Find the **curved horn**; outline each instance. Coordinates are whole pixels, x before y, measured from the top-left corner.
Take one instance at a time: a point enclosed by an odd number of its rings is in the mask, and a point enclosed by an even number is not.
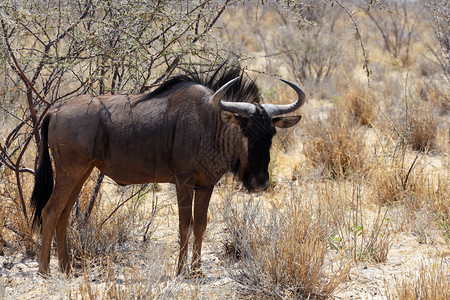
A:
[[[215,92],[211,98],[211,102],[217,107],[220,107],[220,104],[221,100],[224,96],[227,91],[240,77],[238,77],[231,80],[225,84],[218,90]]]
[[[227,91],[240,77],[238,77],[231,80],[224,85],[217,91],[214,94],[211,98],[212,103],[217,107],[223,110],[238,114],[242,116],[247,116],[255,112],[256,109],[253,104],[248,103],[244,102],[233,102],[221,101]]]
[[[300,107],[304,104],[306,100],[306,96],[302,89],[295,84],[286,80],[280,79],[282,81],[290,86],[297,92],[298,96],[298,98],[296,102],[290,104],[284,105],[264,104],[262,105],[263,107],[270,116],[275,116],[289,113],[290,112],[294,111]]]
[[[256,109],[255,105],[250,103],[244,102],[227,102],[221,101],[219,105],[221,109],[227,111],[238,114],[245,117],[245,116],[249,116],[254,113],[255,113]]]

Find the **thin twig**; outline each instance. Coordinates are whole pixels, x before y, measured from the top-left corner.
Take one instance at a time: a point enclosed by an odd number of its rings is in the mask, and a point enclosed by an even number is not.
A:
[[[137,192],[134,193],[128,198],[121,203],[111,212],[107,218],[103,220],[103,221],[98,227],[96,230],[96,232],[115,214],[118,210],[121,207],[125,204],[130,200],[132,199],[141,192],[148,186],[148,184],[144,184]]]
[[[103,183],[104,175],[103,173],[100,173],[97,178],[93,193],[92,192],[91,198],[89,202],[88,207],[84,215],[83,222],[83,223],[87,224],[90,216],[92,212],[93,208],[99,193],[102,183]]]
[[[406,185],[410,174],[419,156],[419,154],[417,154],[408,171],[404,181],[402,185],[403,185],[403,189],[406,189]]]
[[[41,101],[47,105],[51,105],[49,102],[42,98],[42,97],[37,91],[34,87],[33,85],[24,73],[17,61],[15,56],[10,45],[8,37],[6,31],[6,27],[4,22],[3,19],[0,21],[2,26],[5,42],[5,43],[13,61],[16,68],[19,73],[19,74],[22,79],[27,85],[36,95],[39,99]]]
[[[334,1],[345,11],[346,15],[347,14],[354,25],[355,31],[362,50],[362,52],[364,59],[364,63],[363,67],[366,71],[367,78],[368,82],[368,86],[370,87],[370,77],[372,73],[372,72],[369,68],[369,62],[365,46],[364,45],[360,31],[357,23],[353,16],[354,14],[355,13],[351,12],[346,8],[337,0]]]

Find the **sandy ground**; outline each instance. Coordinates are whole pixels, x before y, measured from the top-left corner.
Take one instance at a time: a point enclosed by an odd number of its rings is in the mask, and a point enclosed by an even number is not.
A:
[[[450,261],[450,248],[437,233],[429,233],[430,238],[424,241],[415,232],[409,233],[401,232],[394,235],[386,263],[358,263],[353,265],[351,269],[348,282],[342,285],[335,294],[335,299],[385,299],[387,295],[387,288],[394,286],[403,278],[413,278],[421,271],[440,259],[449,271]],[[38,262],[34,259],[26,258],[20,253],[9,253],[7,248],[4,255],[0,256],[0,299],[57,299],[80,298],[81,290],[86,287],[86,279],[81,275],[68,278],[57,270],[57,260],[53,254],[51,261],[51,278],[43,278],[37,274]],[[182,296],[190,295],[194,298],[219,299],[224,297],[233,298],[240,298],[239,293],[240,288],[229,273],[237,271],[233,265],[225,264],[220,255],[223,239],[219,222],[210,222],[205,239],[203,257],[203,271],[205,276],[202,281],[187,279],[181,280],[169,275],[166,280],[172,282],[178,292],[183,289]],[[177,248],[177,232],[176,219],[163,216],[153,237],[156,242],[160,241],[169,242],[169,247]],[[100,291],[105,289],[94,268],[89,273],[88,283]],[[114,282],[120,286],[124,283],[123,274],[117,274]],[[172,292],[163,294],[169,298],[177,298],[181,294]],[[171,187],[165,189],[170,197],[174,193]],[[168,259],[175,261],[175,256]],[[214,211],[218,208],[212,208],[214,219]],[[125,267],[121,272],[127,272]]]
[[[386,263],[360,263],[351,268],[350,281],[341,287],[335,295],[336,299],[386,299],[386,287],[395,285],[400,278],[406,277],[413,278],[421,269],[429,267],[431,263],[436,262],[436,257],[441,257],[449,266],[450,250],[442,244],[419,244],[416,237],[402,233],[397,235],[394,240]],[[48,279],[43,278],[37,274],[38,263],[31,259],[25,259],[20,255],[6,255],[0,257],[0,299],[51,299],[68,298],[68,290],[72,289],[75,296],[84,279],[81,277],[68,279],[56,270],[56,259],[52,257],[52,277]],[[206,277],[199,286],[199,294],[214,295],[214,289],[218,295],[223,293],[228,294],[236,292],[234,296],[238,297],[239,286],[230,278],[227,269],[223,267],[221,261],[213,250],[217,247],[205,244],[204,263],[203,269]],[[198,282],[186,280],[180,285],[189,290],[189,284],[198,289]]]
[[[350,273],[350,282],[341,288],[343,289],[334,295],[339,299],[384,299],[387,297],[386,293],[388,288],[392,288],[399,283],[401,279],[406,278],[413,279],[422,269],[426,269],[441,258],[444,260],[447,267],[450,266],[450,250],[443,240],[439,239],[434,244],[422,244],[418,242],[418,237],[411,234],[401,233],[397,233],[392,242],[392,246],[389,252],[387,262],[383,263],[360,263],[353,267]],[[450,280],[450,273],[448,275]]]

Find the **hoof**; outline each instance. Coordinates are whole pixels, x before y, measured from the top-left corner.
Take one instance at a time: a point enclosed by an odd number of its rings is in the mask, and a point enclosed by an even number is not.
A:
[[[192,269],[190,273],[189,274],[189,278],[192,279],[202,279],[206,278],[206,277],[203,272],[199,269]]]
[[[45,279],[49,279],[50,277],[48,273],[45,273],[41,271],[38,271],[37,274],[38,276],[43,278]]]
[[[189,272],[185,269],[187,268],[181,268],[183,269],[179,269],[177,272],[176,276],[179,277],[187,277],[189,276]]]

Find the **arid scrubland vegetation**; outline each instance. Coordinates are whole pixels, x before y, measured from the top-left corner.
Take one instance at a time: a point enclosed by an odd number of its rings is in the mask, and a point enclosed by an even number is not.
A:
[[[249,1],[97,1],[93,0],[37,1],[5,0],[0,5],[0,127],[0,298],[48,298],[117,299],[184,298],[221,299],[226,297],[260,299],[337,298],[450,299],[450,223],[449,166],[450,110],[450,8],[447,1],[366,1]],[[210,206],[204,249],[202,278],[175,277],[178,251],[178,222],[175,189],[168,183],[121,187],[94,171],[85,185],[72,213],[69,232],[74,272],[68,277],[57,270],[56,254],[52,253],[51,276],[45,279],[37,275],[37,255],[40,245],[40,232],[31,228],[29,201],[34,182],[35,159],[40,140],[37,129],[45,113],[50,107],[79,94],[117,94],[151,90],[169,76],[194,67],[201,70],[213,69],[228,59],[229,64],[239,63],[251,79],[255,79],[268,103],[288,103],[295,95],[276,78],[284,78],[297,83],[307,92],[308,100],[301,110],[303,118],[294,129],[278,132],[272,147],[270,169],[271,179],[270,190],[248,195],[231,175],[225,176],[215,189]]]

